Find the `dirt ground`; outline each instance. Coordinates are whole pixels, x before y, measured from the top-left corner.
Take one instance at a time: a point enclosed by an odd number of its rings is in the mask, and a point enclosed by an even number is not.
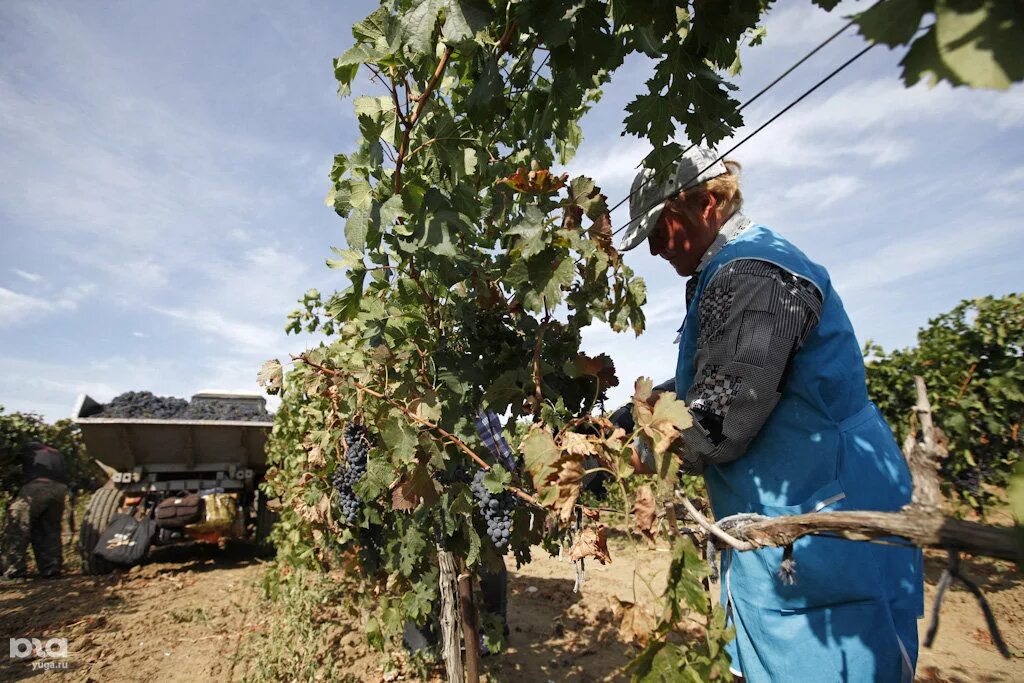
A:
[[[266,623],[257,595],[263,564],[247,546],[230,546],[222,551],[208,545],[155,549],[146,563],[127,572],[100,578],[71,575],[61,579],[0,585],[0,642],[12,637],[67,638],[68,644],[67,669],[47,671],[33,670],[33,659],[0,658],[0,680],[141,681],[243,680],[251,674],[251,662],[240,654],[243,639]],[[612,565],[589,565],[582,591],[573,594],[573,565],[550,558],[538,548],[534,563],[510,574],[509,619],[512,628],[508,652],[500,659],[501,681],[582,681],[621,680],[620,668],[631,658],[631,648],[620,640],[614,615],[615,599],[634,600],[633,568],[639,563],[646,575],[657,574],[652,590],[659,591],[670,556],[665,548],[644,548],[636,553],[624,541],[612,541]],[[963,587],[954,587],[946,598],[937,642],[932,650],[921,649],[918,681],[1024,681],[1024,577],[1003,562],[970,561],[966,570],[982,585],[1015,658],[1002,660],[989,638],[978,604]],[[346,637],[333,647],[353,649],[349,674],[358,681],[410,680],[410,675],[381,674],[379,661],[353,638]],[[927,560],[927,611],[945,560],[933,554]],[[637,581],[636,597],[642,603],[654,606],[650,590]]]

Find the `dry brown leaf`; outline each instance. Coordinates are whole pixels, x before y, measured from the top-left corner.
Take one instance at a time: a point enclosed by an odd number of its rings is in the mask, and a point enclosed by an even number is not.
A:
[[[587,557],[594,557],[602,564],[611,563],[611,558],[607,547],[606,526],[602,524],[595,527],[587,527],[581,531],[569,552],[569,557],[573,562]]]
[[[563,459],[560,463],[560,468],[556,477],[555,482],[557,493],[555,508],[563,522],[568,522],[572,517],[573,510],[580,493],[580,485],[584,472],[582,461],[578,459]]]
[[[319,501],[314,505],[311,506],[299,503],[296,507],[296,511],[305,519],[313,524],[321,525],[330,523],[330,499],[329,495],[323,495]]]
[[[617,610],[619,621],[619,627],[618,631],[620,639],[625,643],[634,644],[641,648],[647,645],[650,634],[655,627],[654,618],[641,606],[627,601],[617,600],[618,604]]]
[[[312,445],[307,454],[307,465],[312,468],[321,468],[326,466],[326,460],[323,454],[321,446],[317,444]]]
[[[557,176],[553,174],[547,169],[536,168],[529,171],[520,165],[515,173],[507,177],[499,179],[495,183],[504,183],[520,192],[532,194],[554,194],[564,187],[568,177],[568,173]]]
[[[613,266],[618,265],[620,254],[613,245],[610,214],[606,213],[600,216],[593,222],[588,230],[591,237],[598,245],[609,257],[609,261]]]
[[[636,499],[632,507],[631,511],[634,516],[635,529],[650,541],[654,541],[657,516],[656,500],[650,485],[644,485],[637,490]]]
[[[597,450],[594,444],[590,441],[586,435],[575,432],[566,432],[562,435],[561,442],[561,449],[567,453],[574,455],[588,456],[597,454]]]
[[[438,494],[433,480],[423,465],[417,465],[412,471],[405,474],[391,489],[392,499],[392,507],[395,511],[404,512],[411,512],[423,501],[429,506],[438,500]]]
[[[582,375],[589,375],[597,377],[600,385],[603,388],[618,386],[619,382],[615,372],[615,368],[613,360],[606,354],[599,354],[593,358],[580,352],[574,362],[574,365],[577,372]]]
[[[600,511],[595,509],[587,508],[582,508],[583,514],[589,519],[597,522],[600,518]]]

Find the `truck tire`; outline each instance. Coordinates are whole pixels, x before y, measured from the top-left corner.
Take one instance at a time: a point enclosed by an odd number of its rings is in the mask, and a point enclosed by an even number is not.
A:
[[[266,495],[260,490],[258,494],[255,533],[255,543],[263,550],[268,551],[272,551],[273,547],[269,539],[272,528],[278,519],[277,513],[269,508]]]
[[[78,549],[81,560],[83,574],[92,575],[109,573],[116,567],[111,563],[94,555],[93,551],[108,523],[122,503],[124,495],[120,490],[113,488],[101,488],[94,493],[87,506],[79,532]]]

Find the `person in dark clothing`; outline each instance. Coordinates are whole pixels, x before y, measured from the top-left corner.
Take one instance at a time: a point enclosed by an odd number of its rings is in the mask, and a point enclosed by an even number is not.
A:
[[[22,449],[24,484],[7,510],[4,539],[0,556],[0,567],[6,580],[27,576],[27,549],[31,541],[39,574],[46,579],[58,576],[62,569],[61,523],[67,491],[67,476],[63,456],[56,449],[38,442],[30,442]]]

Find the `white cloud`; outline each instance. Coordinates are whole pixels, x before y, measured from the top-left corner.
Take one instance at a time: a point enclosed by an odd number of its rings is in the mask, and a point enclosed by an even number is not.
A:
[[[847,175],[833,174],[822,178],[788,186],[781,194],[781,199],[790,207],[807,207],[812,206],[818,209],[823,209],[852,195],[865,185],[858,177]]]
[[[998,204],[1010,206],[1019,204],[1024,196],[1024,166],[1019,166],[1001,174],[995,173],[988,181],[990,188],[984,195],[985,200]]]
[[[191,309],[152,307],[155,311],[187,325],[201,332],[227,342],[248,351],[260,351],[274,348],[278,345],[283,334],[266,327],[242,320],[233,319],[216,310],[205,308]]]
[[[951,272],[961,267],[971,259],[991,253],[1019,231],[1019,226],[1012,222],[996,222],[972,228],[968,236],[960,223],[944,229],[935,229],[912,235],[899,235],[871,254],[854,254],[844,263],[832,269],[832,280],[844,298],[862,297],[868,291],[883,292],[895,283],[945,270]]]
[[[42,280],[42,276],[38,274],[26,271],[19,269],[13,269],[13,272],[22,278],[28,281],[33,283],[37,283]]]
[[[95,286],[87,284],[64,289],[56,298],[48,299],[20,293],[0,287],[0,323],[9,324],[20,323],[32,318],[62,311],[69,311],[76,310],[81,302],[95,291]]]
[[[913,142],[921,137],[908,134],[908,129],[938,123],[948,128],[957,123],[976,125],[991,124],[999,130],[1024,125],[1024,88],[1014,88],[1007,92],[970,91],[956,90],[944,84],[931,88],[921,86],[907,89],[895,78],[880,78],[845,84],[824,99],[814,98],[800,104],[748,142],[734,155],[748,166],[819,169],[847,165],[888,166],[908,158],[914,151]],[[738,140],[778,110],[780,101],[758,105],[746,115],[747,125],[736,133],[733,140]],[[731,143],[727,140],[718,146],[727,150]]]

